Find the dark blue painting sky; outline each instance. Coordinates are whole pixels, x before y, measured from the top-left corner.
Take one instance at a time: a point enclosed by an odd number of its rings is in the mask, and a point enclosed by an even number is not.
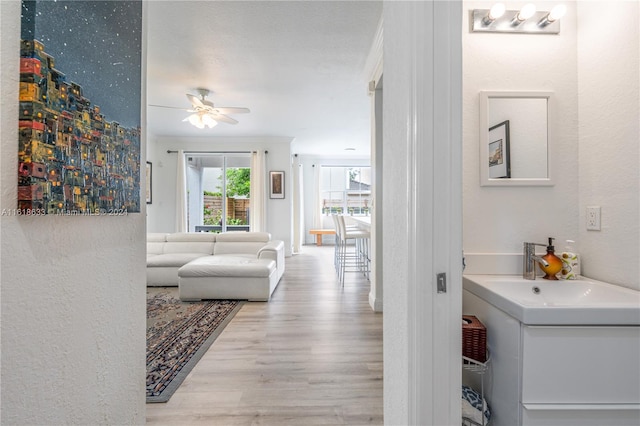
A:
[[[46,52],[54,58],[56,69],[65,74],[68,82],[74,82],[82,86],[85,97],[89,99],[92,105],[99,105],[107,121],[115,121],[126,127],[138,127],[140,123],[141,59],[141,12],[142,4],[140,0],[126,1],[86,1],[82,0],[72,1],[38,0],[40,1],[23,1],[22,38],[34,38],[44,43]],[[35,22],[30,21],[34,15]]]

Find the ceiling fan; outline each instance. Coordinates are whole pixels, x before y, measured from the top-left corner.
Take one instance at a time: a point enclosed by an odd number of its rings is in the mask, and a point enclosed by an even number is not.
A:
[[[206,126],[210,128],[214,127],[220,122],[231,124],[236,124],[239,122],[227,115],[232,114],[248,113],[251,111],[247,108],[239,107],[218,107],[212,102],[205,99],[210,93],[209,89],[200,88],[196,89],[201,98],[192,94],[185,94],[191,103],[192,107],[191,109],[164,106],[160,105],[149,105],[156,107],[179,109],[193,113],[181,121],[187,121],[196,127],[202,129]]]

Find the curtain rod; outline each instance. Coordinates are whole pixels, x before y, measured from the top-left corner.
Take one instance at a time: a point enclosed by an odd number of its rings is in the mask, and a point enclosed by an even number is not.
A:
[[[184,151],[185,154],[226,154],[245,153],[253,153],[257,151]],[[167,150],[167,154],[176,153],[180,152],[179,151],[173,150]],[[265,153],[269,153],[266,150]]]

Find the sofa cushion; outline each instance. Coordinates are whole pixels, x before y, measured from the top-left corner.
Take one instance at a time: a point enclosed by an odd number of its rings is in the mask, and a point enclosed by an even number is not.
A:
[[[214,255],[233,254],[250,254],[257,255],[258,251],[271,239],[271,234],[264,232],[228,232],[226,233],[218,234],[214,250]]]
[[[204,232],[192,233],[178,233],[168,234],[166,238],[166,242],[215,242],[217,234],[213,233]]]
[[[202,255],[212,255],[214,251],[214,243],[196,242],[174,242],[166,245],[165,244],[164,251],[165,254],[178,253],[199,253]]]
[[[147,255],[158,254],[162,254],[164,251],[164,247],[166,240],[168,234],[164,233],[148,233],[147,236]]]
[[[260,242],[265,243],[271,240],[271,234],[266,232],[254,232],[232,231],[233,232],[228,232],[217,234],[216,242]]]
[[[147,242],[147,255],[155,255],[162,254],[164,251],[164,247],[165,243],[163,242]]]
[[[147,267],[180,267],[192,261],[201,257],[206,256],[202,253],[195,252],[197,253],[168,253],[147,257]]]
[[[180,268],[178,274],[180,278],[195,277],[269,277],[275,269],[275,262],[271,260],[251,258],[239,256],[205,256],[192,261]]]
[[[163,249],[163,253],[200,253],[209,255],[213,254],[215,235],[211,233],[176,233],[167,236],[167,242]]]

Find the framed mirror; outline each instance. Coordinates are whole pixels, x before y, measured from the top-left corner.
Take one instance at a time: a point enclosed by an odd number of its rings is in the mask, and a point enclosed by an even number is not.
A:
[[[526,91],[518,92],[512,91],[481,91],[480,96],[480,148],[480,186],[553,186],[553,139],[550,118],[554,117],[552,92]]]

